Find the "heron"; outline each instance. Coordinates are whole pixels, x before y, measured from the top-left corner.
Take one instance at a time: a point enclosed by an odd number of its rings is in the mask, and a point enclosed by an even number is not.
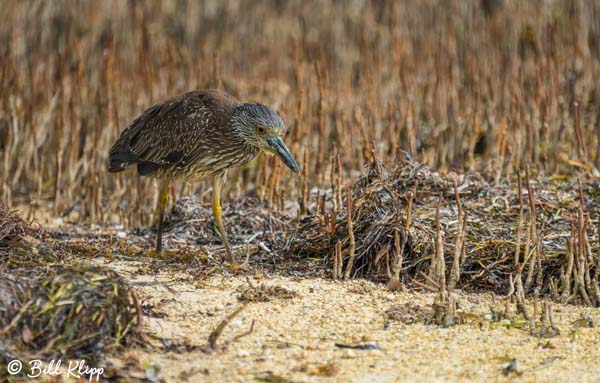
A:
[[[211,89],[193,91],[168,99],[147,109],[131,122],[111,148],[109,154],[108,169],[110,173],[120,172],[135,164],[139,175],[160,179],[160,188],[158,200],[158,223],[155,248],[156,255],[161,253],[164,212],[169,196],[169,185],[177,179],[188,181],[212,180],[212,209],[215,222],[223,244],[230,267],[236,268],[237,264],[229,244],[222,220],[221,195],[227,172],[230,168],[249,162],[262,152],[277,156],[296,174],[299,170],[298,164],[282,138],[287,130],[280,116],[269,107],[259,103],[242,103],[226,92]]]

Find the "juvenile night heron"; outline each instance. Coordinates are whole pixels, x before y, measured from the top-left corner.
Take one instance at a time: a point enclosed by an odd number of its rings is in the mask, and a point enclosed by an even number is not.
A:
[[[215,90],[203,90],[186,93],[148,108],[126,128],[110,150],[108,172],[119,172],[135,164],[139,175],[159,178],[161,182],[158,210],[159,219],[156,240],[156,254],[161,253],[164,211],[168,198],[168,188],[171,181],[178,179],[193,181],[213,179],[213,214],[231,267],[237,266],[228,242],[221,215],[221,189],[228,169],[252,160],[261,152],[277,155],[294,173],[299,171],[298,164],[281,138],[285,130],[284,122],[273,110],[263,104],[241,103],[227,93]]]

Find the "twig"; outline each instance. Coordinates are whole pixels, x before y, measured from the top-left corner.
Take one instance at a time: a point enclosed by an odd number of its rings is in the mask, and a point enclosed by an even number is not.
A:
[[[440,287],[439,283],[434,280],[422,271],[417,272],[423,277],[430,283],[431,283],[431,286],[434,287],[436,292],[438,291]]]
[[[247,268],[249,264],[250,252],[250,248],[249,243],[246,243],[245,248],[246,246],[246,254],[245,259],[241,266],[242,269],[246,269]]]
[[[243,337],[244,337],[253,333],[255,325],[255,319],[253,319],[250,326],[249,330],[246,331],[234,337],[231,341],[232,342],[234,342],[238,340]]]
[[[411,281],[416,285],[431,292],[438,292],[438,289],[423,283],[413,278],[411,278]]]
[[[242,311],[247,307],[244,305],[235,310],[219,323],[219,324],[210,334],[208,340],[209,345],[212,350],[217,350],[217,341],[220,336],[227,325]]]

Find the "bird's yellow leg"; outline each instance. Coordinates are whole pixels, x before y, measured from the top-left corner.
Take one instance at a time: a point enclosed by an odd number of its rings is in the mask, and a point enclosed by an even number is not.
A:
[[[156,250],[156,255],[160,255],[162,248],[162,236],[164,216],[164,211],[168,201],[169,193],[169,181],[165,179],[162,183],[159,196],[158,203],[158,224],[156,241],[156,245],[155,252]]]
[[[221,194],[222,178],[218,176],[214,178],[213,189],[213,213],[217,226],[220,235],[224,246],[226,251],[228,261],[232,269],[238,269],[239,267],[232,253],[228,242],[226,233],[223,226],[222,219],[221,198]]]

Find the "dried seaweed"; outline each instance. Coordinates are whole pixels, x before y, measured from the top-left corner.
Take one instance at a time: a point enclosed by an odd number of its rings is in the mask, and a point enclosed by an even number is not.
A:
[[[277,211],[271,211],[267,203],[250,197],[238,200],[228,201],[223,204],[223,215],[227,230],[233,244],[241,244],[256,241],[263,241],[268,247],[277,237],[285,234],[292,215]],[[214,227],[214,219],[211,208],[203,205],[197,196],[180,198],[165,219],[164,230],[170,234],[171,239],[195,241],[202,244],[220,244],[221,241]]]
[[[436,212],[438,200],[441,204],[439,216],[444,269],[456,274],[456,261],[460,261],[459,276],[452,276],[458,289],[509,291],[511,276],[517,277],[518,270],[529,276],[524,287],[525,294],[535,292],[556,296],[565,295],[564,302],[579,302],[595,306],[600,305],[598,294],[598,259],[592,255],[598,251],[598,233],[594,226],[599,217],[598,182],[584,183],[578,194],[576,184],[554,179],[529,180],[523,189],[505,183],[491,184],[475,173],[460,174],[436,172],[405,155],[394,170],[388,173],[377,159],[370,162],[365,175],[351,185],[353,204],[351,214],[356,249],[352,276],[368,278],[377,281],[388,281],[391,277],[390,266],[399,255],[401,262],[401,275],[405,284],[429,285],[424,276],[432,277],[432,258],[436,252]],[[302,219],[285,251],[297,253],[306,258],[321,258],[328,264],[334,264],[340,252],[348,269],[350,243],[347,222],[347,210],[339,209],[334,218],[315,213]],[[460,252],[455,251],[459,223],[465,229],[459,242]],[[460,218],[457,209],[456,196],[460,196],[464,217]],[[519,265],[518,252],[525,253],[526,264]],[[519,207],[520,201],[529,199],[529,203]],[[528,230],[518,230],[518,225],[526,225]]]
[[[270,299],[283,299],[287,300],[296,298],[300,295],[294,291],[275,285],[270,286],[263,284],[256,286],[249,283],[249,287],[242,287],[238,289],[239,295],[238,300],[242,302],[267,302],[272,300]]]
[[[39,226],[27,223],[18,216],[16,212],[10,211],[0,208],[0,255],[7,252],[10,249],[14,249],[23,241],[28,237],[38,240],[42,240],[45,236],[45,231]]]
[[[62,357],[71,358],[82,358],[93,361],[120,346],[136,344],[141,340],[139,328],[142,317],[134,294],[117,273],[109,269],[97,267],[53,266],[55,267],[0,270],[0,334],[3,341],[1,347],[2,359],[19,358],[34,355],[42,355],[48,358]]]

